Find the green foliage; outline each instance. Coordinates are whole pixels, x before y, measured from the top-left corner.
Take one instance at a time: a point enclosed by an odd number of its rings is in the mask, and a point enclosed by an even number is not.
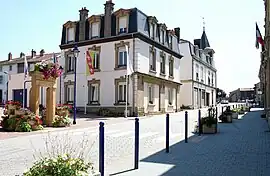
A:
[[[66,154],[64,155],[60,155],[54,158],[44,158],[34,164],[28,171],[23,174],[23,176],[90,176],[90,175],[93,171],[93,167],[91,163],[86,163],[83,159],[77,158],[72,158],[70,155]]]
[[[28,123],[24,121],[22,122],[18,125],[17,126],[15,130],[15,131],[22,132],[31,132],[32,130],[31,125]]]
[[[65,127],[70,125],[71,123],[70,119],[68,115],[66,116],[60,116],[56,115],[53,122],[53,126],[56,127]]]

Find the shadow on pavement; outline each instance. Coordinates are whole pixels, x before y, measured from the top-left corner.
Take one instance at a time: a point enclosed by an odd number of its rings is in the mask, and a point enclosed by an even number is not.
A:
[[[170,153],[168,154],[163,150],[141,160],[139,170],[133,171],[129,174],[125,175],[148,175],[177,176],[182,175],[189,176],[222,175],[226,176],[235,175],[270,175],[270,167],[266,167],[270,165],[270,137],[269,133],[265,133],[265,129],[268,129],[266,122],[260,118],[261,111],[251,111],[246,114],[242,120],[233,120],[233,123],[219,123],[218,128],[219,133],[207,135],[203,134],[201,136],[195,135],[189,138],[188,143],[181,141],[170,147]],[[150,168],[144,170],[140,170],[140,168]],[[158,174],[155,170],[161,170]],[[161,167],[165,167],[162,171]]]

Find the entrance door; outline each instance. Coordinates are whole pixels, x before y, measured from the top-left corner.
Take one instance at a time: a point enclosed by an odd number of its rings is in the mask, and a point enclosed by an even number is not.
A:
[[[17,101],[21,103],[22,105],[23,101],[23,89],[13,89],[13,101]],[[25,95],[24,93],[25,97],[24,95],[25,98],[24,101],[25,99],[24,103],[24,107],[27,107],[27,89],[25,89]]]
[[[209,98],[209,93],[206,93],[206,106],[209,106],[209,100],[210,96]]]

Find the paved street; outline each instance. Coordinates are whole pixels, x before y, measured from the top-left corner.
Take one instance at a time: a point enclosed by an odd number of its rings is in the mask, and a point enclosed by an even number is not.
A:
[[[37,134],[24,136],[2,140],[0,140],[0,169],[1,175],[8,176],[13,176],[17,174],[21,174],[27,167],[31,165],[34,160],[33,154],[36,157],[45,151],[63,152],[68,149],[72,151],[81,151],[83,147],[85,150],[85,155],[94,165],[98,170],[98,125],[87,128],[56,131],[48,133]],[[185,158],[184,162],[188,162],[187,158],[188,154],[195,160],[189,150],[194,150],[191,145],[196,143],[196,146],[203,145],[203,150],[211,151],[215,153],[215,147],[218,151],[221,145],[215,145],[215,140],[209,142],[214,146],[203,144],[202,143],[213,138],[210,136],[196,137],[192,139],[194,141],[184,145],[191,147],[178,149],[179,141],[184,140],[184,112],[182,112],[170,114],[170,126],[171,124],[170,141],[172,148],[172,154],[163,156],[163,150],[160,155],[158,152],[164,149],[165,143],[165,115],[161,115],[143,118],[140,119],[140,158],[142,161],[140,166],[139,175],[145,175],[145,168],[148,172],[150,168],[158,168],[153,170],[161,173],[154,173],[151,175],[160,175],[170,168],[177,168],[178,164],[172,163],[163,165],[162,167],[150,164],[152,166],[147,167],[147,163],[152,163],[150,158],[161,155],[163,159],[155,163],[170,161],[165,157],[172,156],[176,159],[179,157],[173,154],[177,150],[179,155],[185,155],[180,158]],[[129,118],[114,123],[105,121],[105,165],[106,175],[113,174],[133,168],[134,142],[134,118]],[[224,125],[220,125],[220,129],[221,133],[213,136],[218,136],[218,139],[225,139],[224,136],[230,139],[230,135],[240,134],[235,129],[241,128],[240,124],[246,120],[240,120],[232,124],[228,124],[224,132]],[[193,136],[194,125],[196,125],[198,110],[189,110],[189,137]],[[85,147],[79,143],[84,136],[89,142]],[[232,146],[238,144],[235,140],[239,138],[233,138],[233,141],[229,140],[224,144],[227,148],[230,142],[235,142]],[[47,140],[54,144],[51,146],[46,145]],[[202,116],[206,113],[206,109],[202,109]],[[237,133],[229,132],[232,127]],[[127,172],[126,175],[137,174],[132,172]],[[257,119],[259,123],[263,124],[261,119]],[[181,154],[179,151],[186,151]],[[248,140],[240,138],[243,141]],[[172,172],[177,169],[171,169]],[[248,117],[251,115],[245,115]],[[197,163],[193,161],[195,165]]]
[[[177,176],[181,175],[190,176],[212,176],[216,175],[229,176],[233,175],[258,176],[270,176],[270,134],[265,120],[261,119],[259,111],[253,111],[245,115],[242,120],[234,120],[233,124],[219,124],[219,133],[215,135],[207,135],[190,137],[188,144],[181,142],[183,141],[177,143],[171,147],[171,154],[166,154],[163,150],[145,158],[142,158],[140,163],[139,170],[124,173],[117,175],[124,176],[134,176],[140,175],[155,176],[159,175],[166,176]]]

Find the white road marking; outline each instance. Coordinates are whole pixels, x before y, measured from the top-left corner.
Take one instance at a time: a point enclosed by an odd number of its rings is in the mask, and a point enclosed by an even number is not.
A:
[[[134,131],[126,131],[124,132],[118,133],[110,135],[108,136],[113,137],[119,137],[128,135],[134,133]]]

